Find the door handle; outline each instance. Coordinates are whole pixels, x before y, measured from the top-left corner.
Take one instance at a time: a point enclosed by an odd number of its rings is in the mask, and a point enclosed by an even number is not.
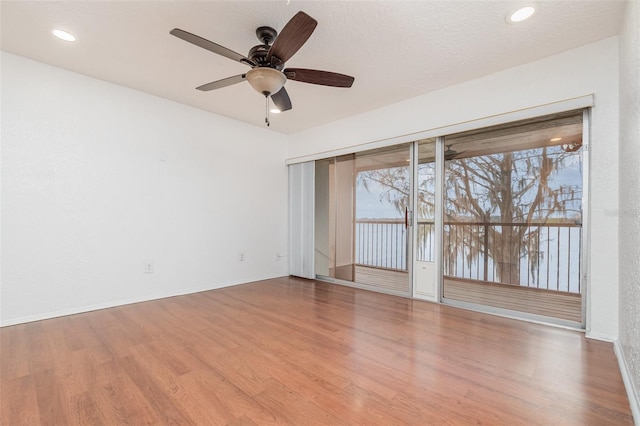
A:
[[[407,228],[412,225],[413,219],[413,211],[408,210],[407,206],[406,208],[405,206],[405,228]]]

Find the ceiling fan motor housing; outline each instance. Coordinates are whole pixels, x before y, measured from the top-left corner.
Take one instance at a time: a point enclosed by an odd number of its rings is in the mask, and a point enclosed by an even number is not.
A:
[[[265,66],[282,70],[284,63],[279,59],[273,56],[269,61],[267,58],[271,45],[277,36],[277,31],[271,27],[265,26],[261,26],[256,29],[256,36],[263,44],[252,47],[249,52],[248,57],[259,66]]]
[[[271,46],[265,45],[256,45],[249,50],[248,57],[260,67],[266,67],[264,66],[270,67],[271,65],[270,61],[267,61],[267,55]]]

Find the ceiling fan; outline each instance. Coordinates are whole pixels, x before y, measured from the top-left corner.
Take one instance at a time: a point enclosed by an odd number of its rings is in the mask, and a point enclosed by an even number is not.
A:
[[[454,159],[458,156],[459,152],[451,148],[451,145],[447,145],[446,148],[446,150],[444,152],[444,157],[445,161],[453,160]]]
[[[247,80],[252,87],[268,99],[270,97],[279,111],[286,111],[292,109],[291,101],[284,86],[287,80],[293,80],[301,82],[336,87],[351,87],[354,81],[353,77],[339,73],[301,68],[284,68],[285,63],[298,51],[311,35],[317,25],[317,21],[305,13],[300,11],[285,25],[279,35],[274,28],[264,26],[257,28],[256,35],[262,44],[252,47],[246,57],[229,49],[201,37],[177,28],[170,31],[172,35],[217,54],[242,63],[252,68],[245,73],[226,78],[202,85],[195,89],[203,91],[209,91],[229,86]],[[265,121],[269,126],[268,113]]]

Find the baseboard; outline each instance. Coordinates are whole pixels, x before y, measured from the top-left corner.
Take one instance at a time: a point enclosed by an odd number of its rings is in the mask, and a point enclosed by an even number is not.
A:
[[[615,342],[616,339],[611,337],[612,336],[598,333],[594,333],[588,330],[587,331],[585,337],[590,339],[602,341],[611,343]]]
[[[618,361],[619,367],[627,394],[629,402],[635,425],[640,426],[640,395],[633,382],[623,350],[622,350],[619,339],[614,341],[613,348],[614,346],[614,352]]]
[[[251,279],[247,281],[219,283],[215,285],[196,288],[183,289],[156,294],[118,300],[54,311],[0,321],[0,328],[15,325],[54,318],[82,313],[131,304],[144,302],[172,297],[183,295],[196,293],[218,289],[231,286],[281,277],[281,275],[262,278]]]

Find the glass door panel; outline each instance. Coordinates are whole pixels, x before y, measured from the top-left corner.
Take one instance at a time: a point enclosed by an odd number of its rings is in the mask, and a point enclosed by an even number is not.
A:
[[[410,268],[409,255],[411,247],[411,192],[412,188],[410,162],[411,152],[411,143],[391,147],[357,153],[355,160],[355,283],[367,286],[387,292],[405,295],[411,294]]]
[[[315,161],[315,255],[314,259],[316,274],[322,277],[333,278],[344,281],[353,281],[355,272],[354,251],[354,236],[355,232],[354,217],[354,170],[355,158],[353,154],[330,159]]]
[[[336,201],[335,214],[335,278],[345,281],[354,281],[355,272],[354,251],[354,236],[355,232],[354,215],[354,192],[355,160],[354,155],[337,156],[335,164],[336,169],[335,174],[336,183],[335,188]]]
[[[333,278],[335,274],[335,192],[335,159],[328,159],[326,160],[315,161],[315,220],[314,233],[315,253],[314,258],[316,275]]]
[[[582,111],[460,134],[445,138],[444,239],[443,268],[444,274],[443,299],[483,305],[577,323],[582,323],[582,303],[580,277],[580,258],[582,227]]]
[[[416,260],[415,283],[414,296],[433,300],[436,296],[437,283],[436,266],[436,201],[436,139],[432,139],[418,141],[417,170],[417,202],[415,210],[416,214],[416,231],[415,256]]]

